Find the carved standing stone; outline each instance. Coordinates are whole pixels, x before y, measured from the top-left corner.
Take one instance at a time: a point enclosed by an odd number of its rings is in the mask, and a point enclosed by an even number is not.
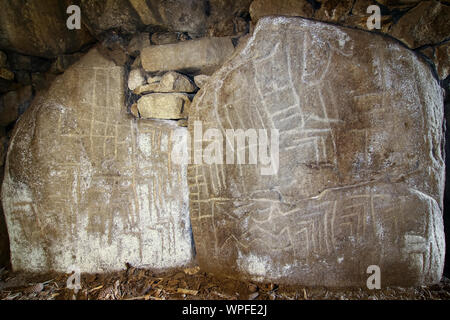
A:
[[[191,232],[188,211],[188,189],[186,179],[187,167],[173,164],[169,161],[172,148],[171,137],[175,130],[186,130],[169,121],[152,121],[138,122],[126,113],[124,102],[124,70],[102,56],[97,49],[93,49],[55,81],[47,93],[40,97],[23,115],[15,127],[7,157],[2,199],[11,243],[11,259],[14,270],[37,271],[53,270],[66,272],[71,265],[78,267],[83,272],[96,272],[123,269],[126,263],[159,269],[180,266],[190,262],[193,254]]]
[[[444,166],[441,149],[443,109],[442,93],[428,66],[413,53],[390,39],[360,31],[297,18],[267,17],[260,20],[253,35],[242,49],[209,79],[194,98],[189,117],[189,130],[194,138],[194,121],[202,121],[203,132],[214,127],[225,135],[225,129],[268,129],[268,136],[275,129],[279,129],[279,169],[275,175],[261,175],[261,165],[225,165],[189,164],[188,181],[190,188],[190,212],[198,260],[204,270],[231,276],[307,285],[346,286],[366,286],[368,265],[378,265],[381,270],[382,285],[414,285],[438,282],[442,274],[445,247],[442,218]],[[203,148],[209,145],[210,141],[203,141]]]

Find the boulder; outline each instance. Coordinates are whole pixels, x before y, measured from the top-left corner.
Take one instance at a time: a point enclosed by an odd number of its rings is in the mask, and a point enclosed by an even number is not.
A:
[[[150,2],[145,0],[129,0],[132,5],[140,17],[142,22],[146,25],[156,25],[168,28],[170,30],[195,33],[197,34],[201,34],[205,32],[205,27],[207,19],[207,3],[202,0],[173,0],[169,1],[159,0],[154,0]]]
[[[419,285],[439,282],[442,274],[445,248],[442,215],[444,168],[441,146],[442,140],[443,99],[441,90],[428,65],[412,52],[387,37],[362,31],[299,18],[266,17],[260,19],[252,36],[243,48],[210,77],[194,98],[189,115],[189,130],[194,141],[194,162],[188,166],[188,181],[190,188],[190,212],[198,262],[203,270],[232,277],[314,286],[366,286],[368,266],[380,266],[382,285]],[[226,130],[241,130],[249,136],[239,147],[236,137],[228,138]],[[218,146],[222,146],[222,153],[213,161],[207,155]],[[244,157],[238,157],[226,148],[245,151]],[[218,141],[211,142],[211,131],[220,136]]]
[[[80,5],[82,16],[82,20],[92,34],[98,39],[103,40],[105,33],[111,30],[116,33],[125,34],[135,34],[143,25],[138,14],[128,0],[109,0],[101,1],[81,0]]]
[[[29,55],[51,58],[55,57],[60,54],[74,52],[93,41],[92,37],[84,26],[79,30],[69,30],[66,25],[66,21],[69,16],[66,12],[67,8],[72,4],[72,1],[66,0],[43,0],[39,1],[27,0],[16,0],[14,1],[2,1],[2,9],[0,12],[0,48],[18,52]]]
[[[391,28],[390,35],[402,41],[409,47],[414,49],[429,44],[437,44],[449,38],[450,32],[450,19],[447,18],[450,16],[450,6],[437,1],[433,0],[431,1],[422,1],[415,7],[402,16],[398,22]]]
[[[200,73],[211,74],[216,70],[231,56],[234,51],[234,47],[231,38],[227,37],[221,38],[203,38],[196,40],[185,41],[173,44],[151,46],[143,49],[141,55],[141,62],[144,69],[149,72],[166,71],[182,71],[190,73]]]
[[[188,77],[179,73],[175,72],[167,72],[161,77],[160,81],[147,84],[141,86],[135,89],[134,93],[139,94],[147,93],[152,92],[160,92],[164,93],[177,92],[191,93],[195,91],[196,87]]]
[[[219,25],[224,22],[247,13],[251,0],[242,0],[238,1],[232,0],[211,0],[207,1],[201,0],[154,0],[150,1],[142,0],[128,0],[140,17],[143,24],[151,26],[157,26],[176,32],[187,32],[194,35],[205,35],[209,28]]]
[[[138,122],[127,113],[124,100],[124,69],[101,55],[95,47],[62,74],[56,78],[47,92],[40,95],[18,121],[12,135],[7,157],[2,192],[3,205],[10,237],[12,266],[14,270],[41,272],[54,271],[67,272],[72,265],[82,272],[99,272],[124,269],[126,263],[136,266],[160,269],[182,266],[190,262],[193,256],[192,241],[188,210],[188,189],[186,179],[187,166],[172,164],[169,160],[173,145],[169,137],[177,130],[186,130],[171,122],[153,121]],[[187,131],[177,131],[182,137]]]
[[[149,94],[142,97],[138,100],[137,107],[140,117],[147,119],[169,119],[167,120],[183,119],[187,118],[189,111],[190,101],[187,95],[182,93],[152,93],[154,94]]]

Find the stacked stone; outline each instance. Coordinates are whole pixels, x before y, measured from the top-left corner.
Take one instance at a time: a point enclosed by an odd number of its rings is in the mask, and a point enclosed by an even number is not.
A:
[[[137,102],[131,105],[130,112],[137,118],[175,120],[187,119],[192,98],[204,81],[209,77],[205,74],[212,74],[234,51],[234,46],[230,37],[204,38],[188,41],[177,33],[154,33],[151,37],[153,43],[162,43],[152,46],[149,41],[149,34],[138,35],[129,43],[128,52],[134,54],[138,51],[142,53],[137,56],[128,77],[128,90],[138,97]],[[190,79],[195,76],[195,80]]]
[[[190,104],[189,93],[193,93],[197,88],[193,82],[185,75],[173,71],[165,73],[163,76],[148,77],[147,81],[141,69],[135,69],[130,72],[130,76],[128,80],[128,88],[140,97],[137,103],[132,105],[131,110],[132,114],[137,118],[152,119],[164,119],[173,120],[186,119]]]

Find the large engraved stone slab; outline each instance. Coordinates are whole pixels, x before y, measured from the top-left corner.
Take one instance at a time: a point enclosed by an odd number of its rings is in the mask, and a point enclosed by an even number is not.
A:
[[[367,268],[371,265],[380,266],[382,285],[415,285],[439,281],[442,273],[445,248],[442,217],[443,176],[444,164],[441,151],[443,107],[442,92],[428,67],[411,52],[390,39],[355,30],[297,18],[268,17],[260,20],[253,35],[238,53],[208,80],[194,99],[189,118],[189,129],[193,137],[195,121],[202,121],[203,131],[217,127],[225,138],[226,129],[267,129],[268,135],[275,129],[279,129],[279,169],[275,175],[261,175],[261,164],[190,164],[188,170],[191,218],[199,263],[203,269],[231,276],[309,285],[344,286],[365,286],[368,277]],[[211,142],[203,141],[203,150]]]
[[[85,57],[54,81],[48,93],[36,101],[20,119],[14,131],[7,159],[3,191],[3,204],[10,236],[12,265],[15,270],[40,271],[54,270],[66,272],[71,265],[78,267],[83,272],[95,272],[121,269],[125,267],[125,263],[158,269],[180,266],[191,261],[193,253],[188,208],[188,188],[186,180],[187,167],[173,164],[169,161],[172,148],[170,136],[177,130],[188,130],[177,126],[168,121],[154,121],[138,122],[126,113],[124,102],[124,70],[102,57],[96,49],[92,49]]]

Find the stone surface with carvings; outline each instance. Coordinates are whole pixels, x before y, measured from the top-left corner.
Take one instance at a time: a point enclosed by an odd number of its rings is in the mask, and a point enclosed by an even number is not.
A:
[[[96,272],[123,269],[126,263],[158,269],[181,266],[192,262],[193,252],[188,206],[187,166],[173,164],[170,160],[172,133],[187,134],[187,130],[169,121],[137,121],[127,113],[124,101],[124,69],[103,57],[95,47],[54,81],[48,92],[39,96],[22,116],[14,129],[7,157],[2,197],[11,245],[11,262],[14,270],[37,271],[42,272],[51,270],[66,272],[71,265],[80,268],[80,272]]]
[[[226,129],[266,129],[268,136],[279,133],[279,160],[262,164],[260,156],[271,151],[261,149],[261,134],[257,164],[230,165],[195,163],[188,166],[188,181],[190,189],[190,213],[198,260],[203,270],[234,277],[316,286],[366,286],[368,265],[380,266],[383,285],[418,285],[438,282],[442,275],[445,248],[442,215],[444,164],[441,147],[442,139],[443,99],[442,92],[428,65],[409,50],[388,38],[366,32],[299,18],[266,17],[259,20],[254,33],[247,43],[204,84],[193,100],[189,117],[189,130],[195,138],[195,121],[202,121],[202,130],[219,129],[224,138]],[[203,143],[203,151],[212,142],[194,138],[194,145]],[[232,137],[223,141],[223,145],[236,144]],[[255,142],[246,143],[246,152]]]

